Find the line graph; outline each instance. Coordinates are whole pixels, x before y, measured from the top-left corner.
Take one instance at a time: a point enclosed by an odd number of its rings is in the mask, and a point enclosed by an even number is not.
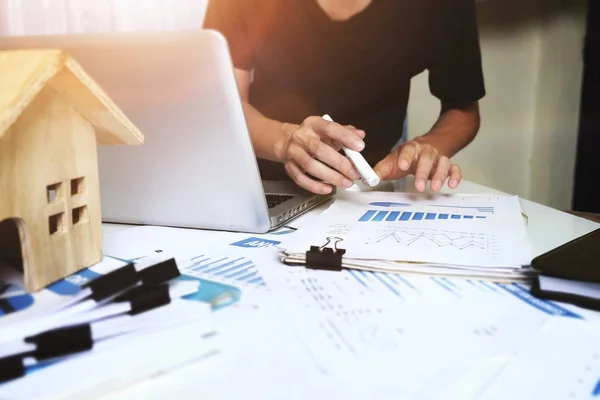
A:
[[[471,248],[483,250],[487,250],[488,246],[488,237],[484,234],[480,234],[453,232],[431,232],[416,230],[413,232],[406,230],[393,230],[395,231],[386,232],[380,235],[368,238],[365,243],[366,245],[396,243],[407,246],[425,243],[435,245],[438,247],[453,247],[460,250],[471,249]]]

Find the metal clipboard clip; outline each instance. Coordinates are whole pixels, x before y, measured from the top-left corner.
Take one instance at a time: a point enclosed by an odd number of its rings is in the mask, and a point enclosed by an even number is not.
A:
[[[326,243],[321,246],[311,246],[309,251],[306,252],[305,259],[305,267],[311,269],[335,271],[342,271],[342,257],[346,251],[345,249],[338,249],[337,244],[344,239],[337,237],[328,237]],[[331,244],[332,247],[326,247]]]

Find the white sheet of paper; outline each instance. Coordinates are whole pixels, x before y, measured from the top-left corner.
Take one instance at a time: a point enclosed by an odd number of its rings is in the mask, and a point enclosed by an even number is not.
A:
[[[502,371],[478,398],[480,400],[499,400],[503,399],[528,400],[600,399],[600,324],[592,322],[557,318],[548,321],[540,332]]]
[[[367,192],[363,193],[348,193],[323,212],[314,224],[302,228],[286,241],[284,249],[294,252],[305,252],[313,245],[323,246],[330,236],[344,239],[337,246],[346,250],[345,258],[376,259],[485,267],[510,267],[528,265],[531,260],[531,252],[518,198],[514,196],[482,195],[442,195],[393,193],[385,192]]]
[[[176,398],[198,398],[223,399],[258,398],[262,400],[331,399],[361,400],[375,397],[383,400],[444,398],[449,399],[461,399],[467,385],[469,391],[479,389],[491,372],[497,371],[498,365],[484,365],[464,363],[439,366],[435,365],[427,369],[404,371],[399,370],[394,379],[369,379],[339,378],[323,374],[314,367],[314,363],[296,336],[292,325],[288,324],[268,292],[251,292],[263,296],[261,307],[251,307],[258,299],[242,296],[239,303],[214,314],[215,323],[219,331],[220,356],[153,378],[115,393],[104,400],[129,399],[164,399],[167,395]]]
[[[401,358],[406,366],[430,365],[434,363],[471,360],[481,361],[489,357],[499,357],[516,353],[527,340],[534,336],[549,316],[557,315],[573,318],[583,317],[557,304],[536,299],[530,295],[527,288],[518,284],[502,285],[479,281],[409,276],[346,270],[338,272],[320,271],[281,265],[271,250],[254,254],[254,261],[298,336],[305,344],[320,369],[331,374],[356,374],[360,376],[373,371],[369,366],[374,362],[398,366]]]

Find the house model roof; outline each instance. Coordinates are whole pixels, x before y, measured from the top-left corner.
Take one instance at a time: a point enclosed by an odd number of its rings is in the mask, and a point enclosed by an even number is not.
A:
[[[31,50],[20,50],[0,51],[0,139],[35,98],[42,88],[48,86],[67,101],[72,107],[89,121],[96,129],[98,143],[107,145],[120,144],[134,145],[143,143],[144,139],[142,134],[92,78],[88,76],[81,66],[63,50],[56,49],[35,49]]]

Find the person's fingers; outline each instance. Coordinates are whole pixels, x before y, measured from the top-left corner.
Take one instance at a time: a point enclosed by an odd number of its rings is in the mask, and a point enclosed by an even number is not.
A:
[[[366,135],[365,131],[357,128],[352,125],[348,125],[345,127],[353,131],[362,139],[364,139]]]
[[[330,146],[323,143],[317,138],[310,137],[302,139],[302,144],[309,154],[329,166],[342,173],[345,177],[353,179],[353,180],[360,179],[360,175],[349,159],[345,157],[335,150]],[[351,187],[353,183],[345,178],[342,184],[336,185],[339,186]]]
[[[415,159],[418,150],[417,145],[412,142],[407,142],[398,149],[397,164],[398,168],[402,171],[409,171],[409,170]]]
[[[457,188],[462,178],[461,170],[459,166],[455,164],[450,165],[449,174],[449,181],[448,186],[453,189]]]
[[[361,151],[364,149],[365,145],[363,141],[356,132],[341,125],[334,122],[328,121],[320,117],[309,117],[304,121],[303,125],[312,128],[316,133],[320,135],[342,143],[345,146],[356,151]]]
[[[337,141],[331,141],[328,143],[330,147],[331,147],[336,151],[338,152],[343,149],[341,148],[343,147],[341,143]]]
[[[320,194],[326,194],[331,193],[332,187],[325,183],[319,182],[308,177],[294,161],[287,161],[284,165],[287,173],[294,182],[299,186],[313,193]]]
[[[423,192],[426,188],[427,181],[434,167],[437,158],[435,153],[430,150],[425,150],[420,152],[415,174],[415,187],[418,191]]]
[[[302,170],[317,178],[334,185],[348,188],[352,186],[354,182],[352,180],[331,168],[323,163],[316,160],[303,148],[299,145],[290,147],[289,152],[290,159],[295,162],[298,167]],[[343,159],[343,157],[339,154],[337,155]],[[326,146],[321,143],[318,143],[322,146]]]
[[[430,186],[433,191],[439,191],[442,187],[448,176],[451,164],[449,159],[445,156],[441,156],[438,161],[435,171],[431,180]]]

